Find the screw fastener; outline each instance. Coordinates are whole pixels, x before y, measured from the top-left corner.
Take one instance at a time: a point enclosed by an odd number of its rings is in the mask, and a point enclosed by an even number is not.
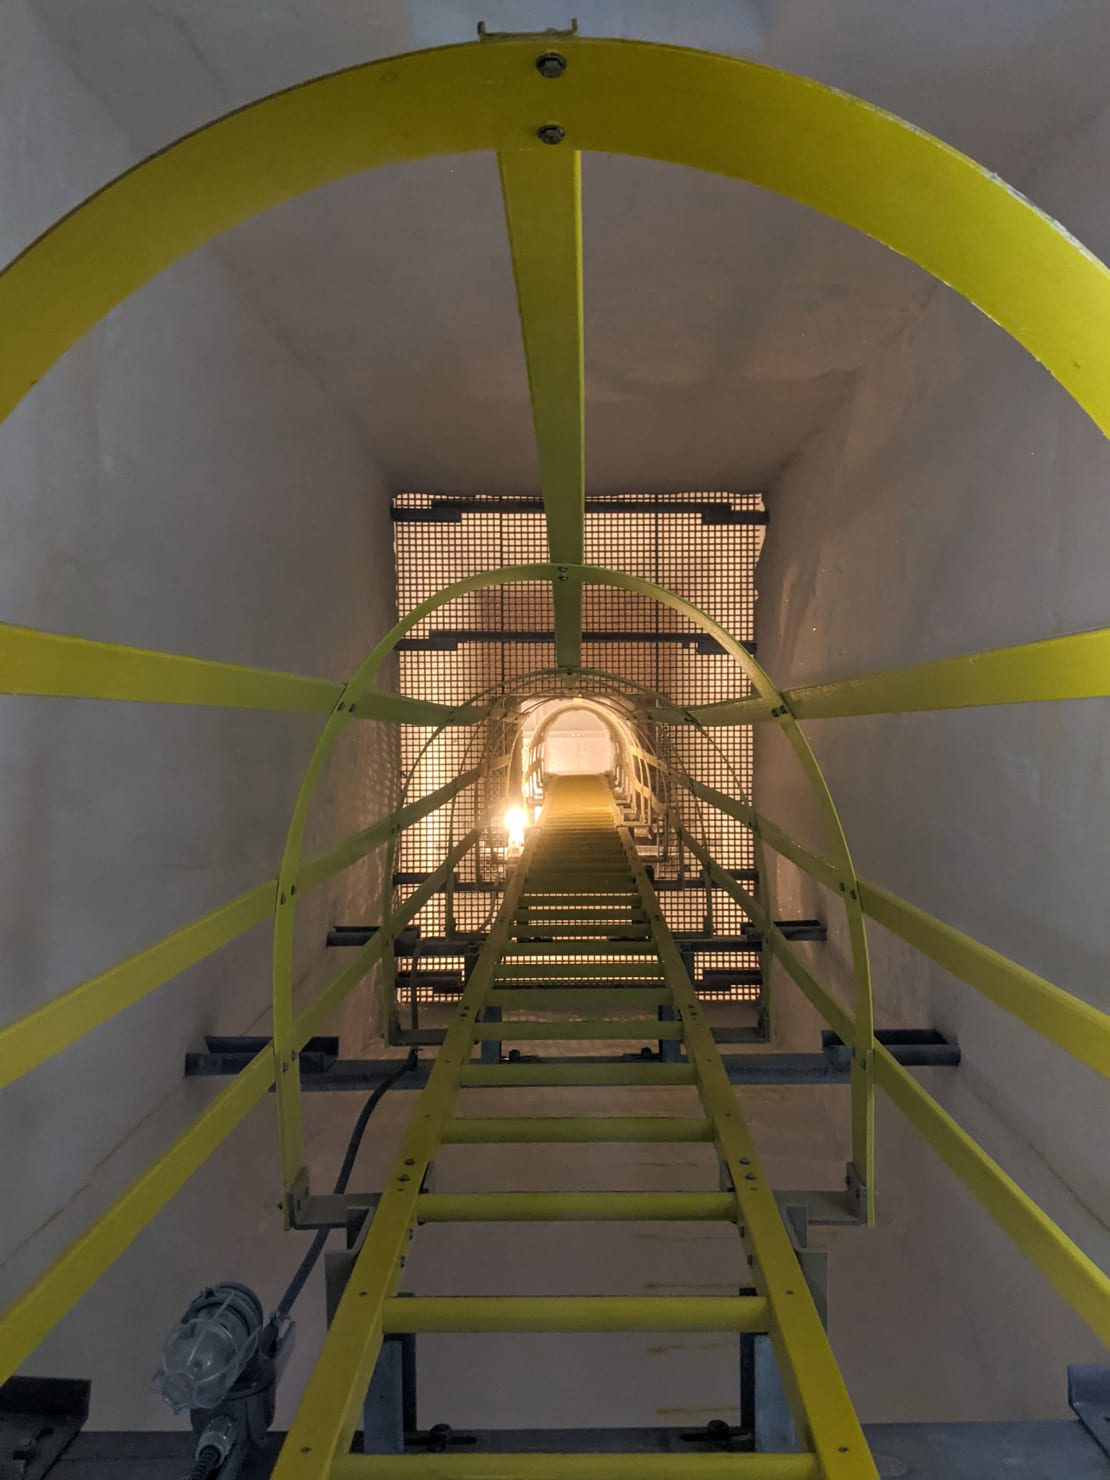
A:
[[[540,127],[537,131],[537,136],[544,144],[553,145],[561,143],[565,137],[565,130],[559,124],[548,124]]]
[[[544,78],[553,79],[560,77],[565,72],[567,64],[565,59],[561,54],[552,51],[541,54],[536,60],[536,69]]]

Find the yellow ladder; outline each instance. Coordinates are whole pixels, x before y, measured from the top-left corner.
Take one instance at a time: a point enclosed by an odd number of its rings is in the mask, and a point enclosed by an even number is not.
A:
[[[801,1268],[689,975],[607,785],[596,776],[557,779],[507,886],[501,910],[484,945],[388,1179],[276,1469],[275,1480],[355,1480],[407,1476],[417,1480],[668,1480],[672,1477],[750,1477],[754,1480],[869,1480],[877,1474]],[[727,1331],[769,1334],[803,1451],[795,1453],[480,1454],[465,1452],[349,1455],[359,1410],[385,1337],[407,1332]],[[715,1220],[735,1223],[750,1265],[755,1294],[729,1297],[398,1297],[411,1236],[421,1223],[505,1220]],[[604,1141],[713,1142],[726,1191],[438,1194],[422,1188],[440,1144]],[[568,1090],[599,1085],[694,1086],[705,1114],[699,1117],[455,1117],[456,1092],[463,1087],[562,1086]],[[482,1063],[472,1056],[486,1042],[678,1039],[685,1055],[677,1062]],[[538,1022],[504,1017],[506,1013],[537,1010],[569,1017]],[[604,1016],[643,1009],[649,1016]]]

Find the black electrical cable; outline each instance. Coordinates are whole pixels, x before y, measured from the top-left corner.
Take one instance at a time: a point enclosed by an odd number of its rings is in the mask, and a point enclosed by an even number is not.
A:
[[[337,1195],[345,1192],[352,1173],[364,1133],[371,1116],[390,1088],[406,1073],[416,1069],[418,1065],[418,1053],[413,1049],[402,1064],[380,1081],[364,1105],[353,1128],[333,1190]],[[331,1228],[323,1228],[317,1232],[307,1252],[275,1310],[272,1321],[279,1324],[286,1320],[320,1258],[330,1233]],[[207,1480],[202,1474],[190,1480]]]

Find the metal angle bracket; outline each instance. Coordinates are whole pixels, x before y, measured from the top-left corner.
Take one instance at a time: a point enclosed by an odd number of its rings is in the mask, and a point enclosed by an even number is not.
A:
[[[88,1416],[91,1382],[87,1380],[16,1376],[0,1386],[0,1477],[4,1480],[38,1480],[47,1474],[82,1428]]]
[[[1110,1457],[1110,1365],[1083,1365],[1075,1364],[1067,1367],[1068,1403],[1082,1424],[1105,1453]]]

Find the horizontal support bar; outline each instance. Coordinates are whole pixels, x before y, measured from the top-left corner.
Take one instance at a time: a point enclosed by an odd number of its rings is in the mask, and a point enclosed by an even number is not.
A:
[[[609,987],[551,987],[495,988],[488,994],[487,1003],[507,1009],[539,1010],[584,1009],[594,1007],[640,1008],[667,1005],[672,1001],[670,990],[666,986],[641,988],[617,985]]]
[[[268,1045],[218,1094],[160,1157],[131,1183],[121,1196],[68,1246],[38,1278],[0,1313],[0,1383],[10,1376],[158,1212],[212,1154],[251,1109],[267,1094],[273,1083],[274,1054]],[[381,954],[383,936],[378,935],[363,949],[353,963],[336,976],[296,1019],[293,1039],[299,1050],[316,1035],[321,1025],[365,976]],[[433,892],[431,880],[423,898],[419,890],[398,912],[394,924],[403,928]],[[478,834],[471,832],[443,861],[444,872],[456,866],[458,856],[473,844]]]
[[[626,941],[650,941],[651,933],[645,921],[642,925],[617,922],[586,922],[551,925],[522,923],[515,927],[514,940],[518,943],[554,942],[578,947],[592,940],[617,942]]]
[[[277,879],[271,879],[185,926],[151,946],[48,1001],[34,1011],[0,1029],[0,1087],[9,1084],[168,981],[176,977],[272,915],[276,906]],[[387,841],[392,833],[439,809],[480,776],[477,768],[306,862],[297,878],[301,890],[307,892]]]
[[[607,1086],[650,1087],[691,1085],[696,1082],[693,1067],[685,1064],[633,1063],[606,1064],[582,1059],[571,1064],[553,1063],[504,1063],[497,1065],[466,1065],[460,1070],[459,1082],[462,1087],[603,1087]]]
[[[677,1022],[661,1022],[654,1019],[606,1020],[593,1019],[546,1022],[504,1021],[478,1024],[474,1032],[478,1042],[512,1040],[516,1041],[629,1040],[633,1041],[670,1039],[679,1041],[682,1037],[682,1024]]]
[[[700,1446],[690,1446],[690,1452],[613,1454],[579,1453],[568,1454],[536,1452],[481,1454],[466,1452],[390,1455],[347,1455],[334,1461],[329,1472],[333,1480],[389,1480],[389,1476],[407,1480],[747,1480],[818,1480],[820,1470],[813,1454],[737,1453],[705,1453]]]
[[[555,642],[552,629],[434,628],[424,636],[401,638],[396,645],[398,651],[421,651],[454,652],[463,644],[538,644]],[[583,644],[642,645],[654,648],[660,644],[680,646],[701,656],[723,656],[726,650],[714,637],[702,632],[662,632],[626,630],[585,631],[582,636]],[[757,646],[753,641],[742,644],[753,655]]]
[[[587,957],[600,956],[658,958],[652,945],[645,946],[642,939],[622,940],[618,935],[599,940],[584,939],[572,942],[541,940],[533,942],[514,940],[507,945],[504,959],[510,962],[522,957],[540,956],[545,957]]]
[[[659,514],[699,514],[704,525],[767,525],[769,515],[763,510],[735,507],[731,502],[660,497],[628,498],[620,496],[586,495],[585,513]],[[542,499],[528,496],[482,496],[478,498],[452,496],[433,496],[425,506],[392,505],[390,518],[397,523],[421,523],[460,522],[463,515],[499,515],[504,513],[543,514]]]
[[[892,932],[1002,1008],[1100,1074],[1110,1077],[1110,1016],[1095,1007],[880,886],[865,880],[853,881],[865,915]],[[761,816],[756,819],[760,839],[827,887],[834,888],[845,882],[834,865],[795,842]],[[744,803],[695,782],[689,789],[722,811],[746,821],[753,815]],[[831,1025],[844,1037],[841,1026],[830,1017]],[[794,971],[778,949],[776,955]]]
[[[455,1118],[447,1124],[442,1141],[453,1144],[548,1144],[602,1143],[707,1142],[713,1139],[713,1124],[705,1117],[616,1117],[612,1116],[574,1117],[573,1116]]]
[[[735,1221],[737,1203],[733,1193],[664,1192],[660,1193],[630,1192],[520,1192],[514,1193],[426,1194],[418,1202],[418,1221],[422,1223],[443,1222],[624,1221]]]
[[[452,886],[455,893],[502,893],[503,883],[495,880],[485,881],[460,880],[456,879]],[[396,887],[419,885],[433,877],[433,873],[426,871],[395,871],[392,877],[392,884]],[[444,887],[440,882],[436,892]],[[434,873],[438,875],[438,870]]]
[[[626,978],[638,981],[661,979],[662,969],[658,962],[633,960],[597,961],[592,960],[569,963],[531,963],[509,962],[498,965],[495,974],[494,981],[563,980],[569,978],[585,980]]]
[[[392,1334],[511,1332],[553,1333],[564,1332],[724,1332],[767,1333],[769,1320],[769,1300],[759,1296],[711,1297],[410,1297],[387,1299],[383,1312],[383,1333]]]
[[[1110,696],[1110,630],[1106,628],[861,675],[784,691],[783,698],[795,719],[815,719],[1096,698]],[[771,705],[761,699],[744,699],[686,708],[669,705],[645,707],[647,718],[664,723],[698,723],[704,726],[748,724],[771,719]]]
[[[1105,1345],[1110,1345],[1110,1277],[1093,1262],[925,1089],[883,1046],[874,1048],[877,1082],[918,1132]]]
[[[338,704],[346,687],[344,683],[278,671],[213,661],[0,623],[0,693],[290,712],[330,713]],[[488,708],[468,706],[458,708],[370,690],[358,700],[355,718],[422,725],[471,724],[487,716]]]

